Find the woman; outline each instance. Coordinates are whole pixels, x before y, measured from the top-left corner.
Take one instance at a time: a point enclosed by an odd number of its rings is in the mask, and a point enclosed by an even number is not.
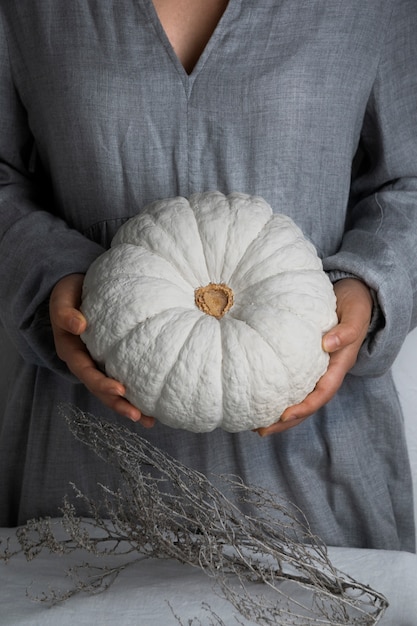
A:
[[[56,405],[67,400],[88,411],[124,422],[185,463],[204,472],[239,474],[246,482],[261,485],[301,507],[315,532],[332,545],[414,550],[411,483],[400,408],[389,369],[405,337],[416,322],[417,265],[415,246],[417,239],[417,46],[417,5],[415,0],[389,0],[310,2],[265,0],[250,6],[243,0],[116,0],[46,0],[42,2],[1,0],[1,74],[0,117],[1,243],[0,310],[3,323],[22,356],[1,428],[0,443],[2,524],[18,524],[36,515],[57,514],[70,480],[90,496],[99,493],[96,482],[113,485],[118,478],[70,436]],[[288,213],[314,243],[336,288],[339,322],[322,340],[331,357],[329,370],[302,404],[287,409],[278,423],[260,433],[229,434],[222,431],[199,435],[171,430],[139,412],[123,398],[124,387],[98,371],[78,338],[86,323],[78,309],[83,276],[89,265],[109,244],[119,225],[151,200],[207,190],[240,191],[263,196],[277,212]]]

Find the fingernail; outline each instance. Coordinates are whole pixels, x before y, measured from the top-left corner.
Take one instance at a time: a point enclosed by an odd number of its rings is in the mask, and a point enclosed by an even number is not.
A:
[[[126,413],[125,416],[125,417],[134,422],[136,422],[140,420],[141,416],[139,415]]]
[[[81,327],[81,323],[79,319],[75,317],[69,321],[69,325],[70,331],[74,334],[79,334]]]
[[[327,335],[323,340],[323,349],[329,352],[336,349],[340,346],[340,338],[336,335]]]
[[[298,415],[293,414],[289,414],[291,415],[281,417],[280,420],[281,422],[285,423],[295,421],[301,419]]]

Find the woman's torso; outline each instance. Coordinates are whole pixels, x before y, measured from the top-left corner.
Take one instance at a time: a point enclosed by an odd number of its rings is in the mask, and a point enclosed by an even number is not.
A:
[[[358,1],[347,11],[343,2],[312,2],[307,6],[287,0],[278,9],[272,0],[249,6],[241,0],[230,1],[189,75],[171,46],[151,1],[50,2],[3,4],[9,14],[9,40],[14,78],[28,115],[37,150],[31,161],[44,169],[52,187],[52,209],[76,228],[96,238],[102,223],[107,222],[106,243],[120,222],[154,199],[214,189],[245,192],[264,196],[276,212],[289,213],[324,256],[336,251],[343,233],[350,186],[352,160],[357,150],[364,113],[375,76],[380,51],[379,36],[390,3],[372,2],[365,9]]]

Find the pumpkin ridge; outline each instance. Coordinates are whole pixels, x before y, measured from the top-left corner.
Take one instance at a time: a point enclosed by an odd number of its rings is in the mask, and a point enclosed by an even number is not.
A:
[[[224,270],[226,263],[226,259],[228,246],[230,239],[230,234],[232,227],[232,208],[231,210],[232,201],[229,197],[227,200],[228,212],[228,224],[227,231],[225,239],[225,249],[223,252],[223,260],[220,277],[228,282],[231,280],[224,276]]]
[[[158,414],[158,407],[160,403],[162,395],[168,379],[178,360],[184,347],[189,339],[189,338],[196,326],[200,320],[200,316],[192,326],[190,330],[182,344],[177,351],[177,354],[175,360],[173,360],[173,363],[169,370],[165,372],[165,375],[160,387],[160,392],[158,396],[158,399],[155,405],[156,413],[155,418]]]
[[[190,321],[191,327],[187,334],[183,344],[179,348],[172,360],[172,366],[168,372],[166,372],[160,383],[158,391],[158,399],[154,406],[156,408],[161,397],[166,381],[176,362],[184,344],[187,340],[194,327],[198,323],[200,316],[193,322],[192,317],[196,314],[188,309],[185,312],[190,315]],[[113,349],[117,351],[119,348],[123,348],[123,344],[129,342],[130,338],[136,331],[136,326],[130,329],[130,332],[113,344]],[[163,323],[160,330],[160,334],[172,325],[173,321],[172,317],[168,317]],[[184,312],[181,308],[169,310],[170,312],[175,311],[178,318],[184,318]],[[167,310],[165,310],[151,317],[146,321],[151,321],[157,318],[157,317],[166,315]],[[128,400],[131,396],[127,383],[126,396]],[[158,418],[156,411],[153,417]],[[127,381],[120,380],[124,385]],[[140,405],[138,408],[141,409]]]
[[[158,251],[151,247],[146,240],[141,242],[141,246],[150,252],[161,258],[172,266],[180,276],[194,288],[195,284],[199,284],[201,282],[194,272],[193,268],[187,259],[182,254],[182,258],[185,263],[191,270],[194,275],[195,281],[196,281],[194,285],[185,278],[182,275],[181,268],[170,259],[167,259],[158,249]],[[148,212],[146,215],[152,220],[154,228],[158,228],[169,238],[176,248],[178,248],[176,240],[169,229],[163,227],[164,222],[156,219],[152,212]],[[206,271],[208,275],[207,263],[205,257],[204,250],[199,236],[199,240],[201,244],[201,249],[205,264]],[[194,211],[193,213],[192,208],[190,212],[193,216],[195,221]],[[197,232],[199,232],[197,223],[196,222]]]
[[[287,269],[282,271],[278,271],[260,280],[257,280],[249,284],[242,288],[234,287],[234,293],[240,297],[244,295],[248,291],[254,288],[255,285],[260,285],[265,284],[269,281],[278,277],[285,277],[286,275],[290,275],[294,273],[298,275],[306,273],[307,274],[317,274],[318,278],[322,276],[322,271],[315,268],[311,269],[307,268],[296,268]],[[310,298],[315,297],[310,292],[298,291],[298,288],[296,293]],[[317,299],[324,300],[317,295]],[[281,292],[284,293],[291,293],[291,291]],[[329,285],[331,284],[329,280]]]
[[[279,300],[282,300],[282,296],[288,295],[297,298],[298,296],[305,297],[307,301],[317,303],[318,307],[323,313],[325,306],[326,298],[322,297],[319,293],[315,294],[302,291],[289,291],[281,292],[278,300],[272,305],[270,303],[274,296],[273,294],[270,298],[265,297],[262,303],[263,308],[267,309],[286,311],[292,314],[299,319],[315,325],[315,321],[309,318],[309,310],[312,308],[307,306],[303,313],[296,307],[291,307],[287,304],[280,303]],[[239,314],[242,309],[240,302],[241,299],[245,300],[247,296],[245,292],[250,290],[254,285],[250,285],[244,290],[235,292],[236,296],[236,306],[231,310],[229,315],[235,319],[240,319]],[[323,326],[323,334],[332,328],[337,322],[334,317],[336,302],[334,308],[328,307],[328,316],[330,324]],[[257,285],[261,285],[269,279],[259,282]]]
[[[206,271],[210,281],[212,277],[211,274],[208,261],[202,239],[199,224],[197,219],[196,214],[201,207],[200,203],[200,199],[203,194],[196,194],[192,197],[193,205],[190,201],[190,207],[199,237],[199,241],[201,246],[202,254],[204,260]],[[196,284],[201,284],[198,280]]]
[[[232,316],[232,318],[236,323],[240,324],[244,324],[253,330],[254,333],[261,339],[264,344],[268,346],[277,358],[281,365],[281,355],[277,353],[272,344],[259,332],[257,328],[250,324],[248,320],[243,319]],[[288,374],[284,368],[281,368],[285,374],[288,385],[290,383]]]
[[[238,262],[237,262],[233,272],[229,280],[231,284],[241,264],[244,260],[254,243],[258,238],[264,230],[266,230],[274,216],[272,213],[268,220],[257,233],[255,237],[251,240],[242,254]],[[251,266],[254,267],[254,265]]]
[[[199,324],[204,323],[204,316],[198,316],[195,322],[190,329],[190,330],[179,349],[177,353],[176,357],[168,371],[166,372],[163,380],[160,387],[160,391],[155,406],[155,413],[154,417],[158,418],[159,414],[160,406],[164,393],[164,390],[166,386],[171,373],[175,367],[179,359],[181,359],[181,353],[182,353],[195,330],[195,329]]]
[[[160,285],[161,291],[164,287],[172,286],[174,290],[178,291],[178,297],[181,298],[181,306],[175,303],[173,307],[166,307],[174,309],[178,307],[184,310],[192,310],[194,307],[193,292],[190,287],[188,294],[180,285],[165,278],[151,275],[141,274],[129,275],[129,279],[124,279],[122,285],[125,289],[129,289],[129,295],[131,296],[122,307],[123,313],[127,304],[131,307],[134,302],[141,298],[141,293],[144,289],[144,279]],[[115,309],[114,303],[119,304],[121,300],[114,291],[107,292],[102,295],[102,305],[106,310]],[[81,310],[85,315],[89,323],[89,300],[93,299],[97,297],[97,290],[95,289],[91,293],[87,294],[81,306]],[[118,285],[121,275],[117,275],[109,278],[101,283],[100,287]],[[162,313],[158,310],[156,313],[143,317],[135,317],[134,322],[136,326],[153,316]],[[100,326],[105,327],[99,316],[94,315],[94,324],[100,323]],[[133,307],[138,316],[141,307]]]
[[[289,242],[281,246],[280,247],[279,252],[281,255],[283,251],[293,248],[295,244],[299,242],[305,249],[305,241],[295,230],[296,237]],[[234,280],[236,275],[240,269],[241,264],[245,261],[246,254],[253,254],[251,248],[255,243],[257,238],[253,239],[238,263],[230,279],[230,283]],[[277,253],[275,249],[273,252],[266,257],[261,258],[258,262],[250,264],[250,271],[258,271],[260,266],[264,264],[268,264],[268,261],[276,256]],[[286,269],[281,273],[287,272],[303,271],[304,269],[307,271],[318,271],[322,268],[311,268],[303,266],[295,266],[290,269]],[[264,228],[259,232],[258,237],[274,217],[273,215],[270,220],[265,224]],[[242,278],[243,281],[246,275],[246,274]],[[275,272],[280,273],[282,272]]]
[[[128,288],[132,283],[136,283],[144,279],[148,279],[157,282],[169,284],[173,285],[187,296],[195,290],[177,271],[183,285],[166,278],[161,277],[153,274],[122,272],[123,273],[115,274],[110,276],[106,275],[100,280],[95,281],[94,288],[95,291],[100,288],[114,285],[122,281]],[[187,293],[186,288],[190,291]]]
[[[159,316],[164,315],[168,310],[174,313],[178,311],[178,317],[182,316],[186,313],[193,312],[193,307],[173,307],[169,309],[165,309],[147,317],[143,320],[137,321],[132,326],[127,329],[122,337],[118,337],[111,343],[109,342],[101,358],[107,360],[108,356],[111,352],[119,347],[121,343],[130,338],[130,336],[136,332],[138,326],[147,322],[155,319]],[[95,320],[94,324],[102,328],[108,334],[108,328],[99,320]],[[170,320],[169,323],[173,323]]]
[[[107,255],[115,254],[118,247],[123,247],[125,256],[135,257],[136,268],[132,266],[129,270],[120,270],[118,266],[111,268],[110,272],[100,272],[98,276],[94,274],[94,281],[93,290],[95,291],[100,287],[112,284],[120,279],[125,279],[138,280],[143,276],[145,277],[159,279],[156,273],[151,275],[142,273],[143,256],[146,254],[155,257],[160,262],[170,268],[179,279],[175,282],[170,279],[164,279],[183,290],[189,288],[194,289],[194,285],[188,281],[171,261],[145,243],[135,244],[128,242],[124,242],[106,251]]]
[[[279,365],[282,365],[282,356],[268,340],[255,326],[250,323],[250,321],[233,317],[236,321],[247,325],[261,339],[263,343],[269,347],[275,356]],[[297,390],[297,386],[294,386],[294,382],[285,367],[281,367],[282,374],[285,378],[285,383],[288,389],[288,398],[294,397],[294,394]],[[300,316],[295,311],[285,308],[281,309],[286,311],[317,332],[317,326],[310,320],[306,320]],[[307,394],[303,395],[303,397],[299,397],[299,393],[297,401],[298,402],[302,401]],[[323,375],[327,368],[326,366],[321,375]],[[311,392],[314,387],[314,385],[310,390]],[[265,307],[265,312],[267,311],[267,307]]]
[[[293,308],[286,306],[280,306],[278,311],[282,312],[286,312],[290,314],[307,325],[313,328],[313,329],[317,329],[317,325],[312,320],[305,317]],[[253,328],[246,320],[238,315],[230,314],[230,317],[240,322],[245,323],[252,328]],[[276,314],[278,309],[268,304],[262,307],[264,311],[271,311]],[[322,336],[331,328],[322,330]]]
[[[228,228],[226,238],[226,249],[223,255],[223,263],[221,273],[222,278],[229,283],[232,279],[235,270],[233,270],[232,276],[228,277],[224,276],[227,257],[227,248],[229,243],[231,239],[230,234],[234,227],[234,222],[231,218],[236,216],[232,212],[232,205],[235,199],[229,197],[228,200],[229,213]],[[245,255],[249,247],[253,242],[259,235],[265,227],[269,220],[254,234],[251,241],[247,245],[240,258],[235,265],[235,269],[237,268],[241,260]],[[244,203],[250,204],[252,201],[252,196],[249,196],[244,199]],[[242,197],[238,199],[242,202]]]
[[[240,325],[244,325],[250,328],[252,331],[272,353],[275,357],[275,361],[278,366],[280,372],[283,376],[288,387],[289,376],[279,357],[274,349],[266,339],[259,333],[257,329],[252,327],[247,321],[228,316],[226,324],[220,324],[222,335],[226,330],[226,326],[232,325],[234,327]],[[227,415],[228,411],[224,401],[227,396],[227,389],[225,392],[225,387],[227,383],[227,377],[225,374],[226,362],[222,358],[222,382],[223,404],[223,413]],[[248,368],[250,371],[251,366],[247,358]],[[223,349],[221,354],[227,354],[227,352]],[[268,421],[268,426],[273,422]],[[235,332],[236,337],[239,334]],[[275,408],[272,406],[271,411]],[[223,347],[223,340],[222,342],[222,349]]]

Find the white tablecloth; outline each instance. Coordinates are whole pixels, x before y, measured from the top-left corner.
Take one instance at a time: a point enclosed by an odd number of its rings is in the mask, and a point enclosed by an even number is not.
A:
[[[39,596],[50,589],[68,589],[71,583],[65,575],[69,567],[82,564],[86,559],[91,564],[95,559],[78,550],[72,554],[60,556],[44,552],[28,563],[22,554],[13,557],[8,564],[0,561],[0,624],[6,626],[112,626],[207,626],[221,623],[213,620],[212,611],[222,620],[225,626],[248,624],[228,601],[217,594],[213,583],[202,570],[167,559],[144,559],[125,569],[109,589],[98,595],[77,594],[64,602],[50,608],[45,604],[33,600],[32,596]],[[417,626],[417,555],[405,553],[341,548],[329,548],[329,556],[335,566],[347,574],[385,595],[390,602],[390,606],[379,624],[386,626]],[[12,537],[11,547],[17,545],[14,535],[14,529],[0,529],[0,538]],[[269,591],[261,589],[262,585],[251,584],[248,588],[257,594]],[[291,588],[291,592],[301,599],[304,592],[297,586]],[[100,557],[97,564],[109,563]]]

